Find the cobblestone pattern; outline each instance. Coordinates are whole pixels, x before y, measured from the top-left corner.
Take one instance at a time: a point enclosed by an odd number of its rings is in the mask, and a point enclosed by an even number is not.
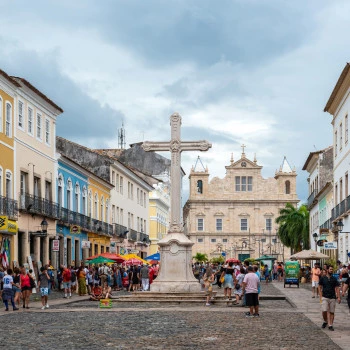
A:
[[[6,337],[1,341],[5,349],[24,349],[35,350],[52,348],[57,349],[98,349],[102,348],[125,349],[140,348],[148,350],[159,349],[236,349],[262,349],[282,350],[302,349],[315,350],[320,348],[330,350],[341,349],[331,341],[328,336],[301,313],[292,313],[288,314],[271,312],[262,314],[261,318],[246,318],[242,312],[238,313],[209,311],[185,312],[168,310],[139,312],[135,311],[114,312],[109,310],[102,310],[98,312],[42,312],[10,313],[6,318],[6,322],[2,322],[2,334],[12,334],[14,325],[16,325],[16,336]]]

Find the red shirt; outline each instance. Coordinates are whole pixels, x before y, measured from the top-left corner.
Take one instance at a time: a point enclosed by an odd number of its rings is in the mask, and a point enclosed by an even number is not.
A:
[[[21,274],[20,277],[21,282],[21,286],[22,288],[25,287],[30,287],[30,279],[27,273],[26,275]]]

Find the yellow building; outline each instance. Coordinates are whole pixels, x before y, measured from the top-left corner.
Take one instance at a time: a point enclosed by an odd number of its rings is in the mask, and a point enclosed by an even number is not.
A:
[[[90,242],[90,246],[89,255],[91,256],[107,252],[109,252],[110,246],[110,240],[112,236],[113,229],[113,225],[109,224],[110,218],[109,219],[110,205],[110,191],[115,186],[96,176],[91,176],[88,180],[88,216],[91,217],[93,230],[88,233],[88,239]]]
[[[158,252],[158,242],[166,235],[168,230],[170,202],[169,187],[162,183],[158,183],[160,184],[154,185],[155,189],[150,193],[149,198],[150,227],[149,232],[149,236],[151,243],[149,249],[149,256],[157,252]]]
[[[14,112],[15,90],[18,84],[4,72],[0,70],[0,253],[2,257],[6,255],[5,260],[0,258],[0,267],[4,261],[3,267],[12,267],[13,262],[18,260],[16,248],[14,249],[17,244],[17,237],[18,227],[17,223],[18,215],[18,204],[15,199],[14,174],[14,122],[15,124]],[[9,264],[5,263],[6,260]]]

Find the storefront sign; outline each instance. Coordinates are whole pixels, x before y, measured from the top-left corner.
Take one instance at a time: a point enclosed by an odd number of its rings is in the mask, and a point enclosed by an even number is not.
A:
[[[83,249],[86,248],[88,248],[89,250],[91,243],[90,241],[82,240],[82,244],[81,245]]]
[[[7,216],[0,216],[0,233],[11,234],[15,235],[18,231],[18,227],[17,222],[9,219],[8,218]]]
[[[77,225],[71,225],[70,228],[70,233],[74,234],[78,234],[81,233],[81,227]]]
[[[59,250],[59,240],[53,240],[52,247],[52,251],[58,252]]]
[[[323,248],[326,249],[337,249],[337,242],[325,242]]]

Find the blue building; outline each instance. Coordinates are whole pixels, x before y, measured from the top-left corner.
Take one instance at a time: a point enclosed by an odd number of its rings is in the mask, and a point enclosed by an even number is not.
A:
[[[58,161],[57,199],[60,209],[60,219],[57,221],[56,234],[59,241],[59,250],[57,260],[59,264],[80,266],[80,263],[88,257],[90,244],[88,238],[89,227],[91,226],[91,219],[87,215],[88,189],[88,171],[84,169],[78,164],[68,158],[61,155]]]

